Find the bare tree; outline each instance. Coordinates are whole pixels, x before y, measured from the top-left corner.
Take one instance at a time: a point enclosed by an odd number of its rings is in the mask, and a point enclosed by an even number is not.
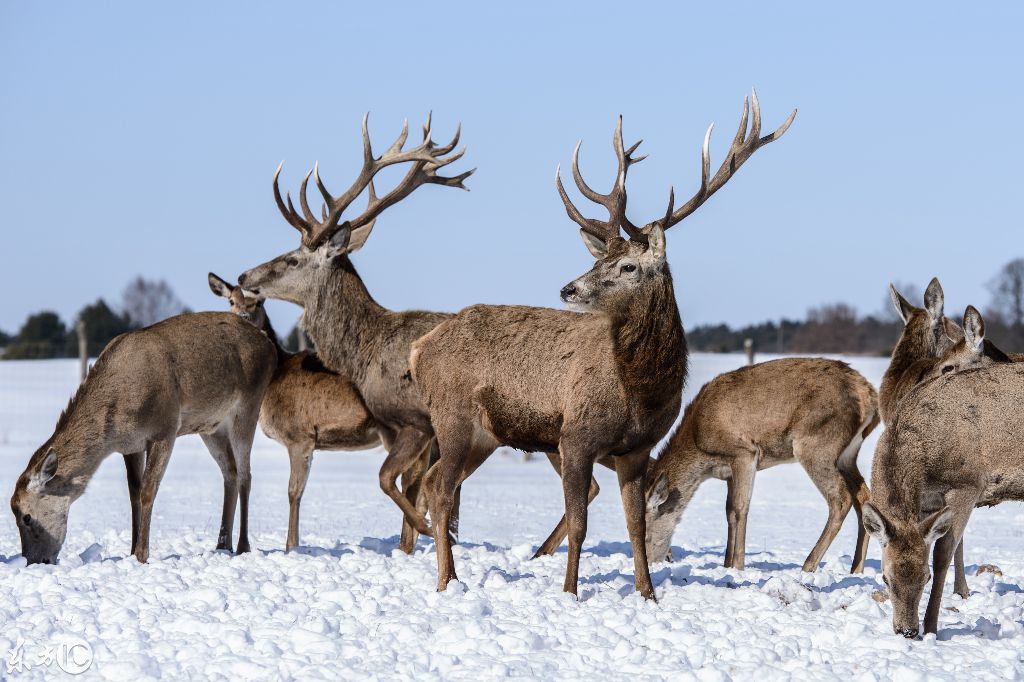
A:
[[[992,311],[998,314],[1005,323],[1011,326],[1018,327],[1024,324],[1024,258],[1017,258],[1005,264],[998,274],[989,283],[989,288],[992,294],[990,307]]]
[[[172,316],[188,311],[187,307],[175,294],[168,283],[164,280],[148,280],[139,275],[127,285],[123,294],[122,305],[123,313],[133,327],[145,327]]]

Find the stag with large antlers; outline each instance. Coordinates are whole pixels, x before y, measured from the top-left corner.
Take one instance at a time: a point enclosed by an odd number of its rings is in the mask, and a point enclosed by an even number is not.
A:
[[[621,118],[612,137],[619,166],[611,193],[596,193],[584,182],[574,153],[573,174],[582,195],[606,208],[608,220],[587,219],[569,199],[556,172],[556,183],[569,217],[579,225],[584,242],[597,260],[592,269],[563,288],[560,296],[575,312],[533,307],[476,305],[466,308],[413,345],[413,375],[427,401],[441,455],[423,483],[434,528],[438,564],[438,590],[444,590],[456,576],[449,538],[444,532],[460,484],[500,445],[560,455],[569,548],[564,590],[576,594],[581,547],[586,534],[588,494],[594,461],[614,462],[633,549],[637,590],[647,598],[654,598],[645,548],[645,473],[651,448],[665,435],[678,415],[687,369],[687,348],[666,256],[665,231],[685,218],[717,191],[756,150],[783,135],[793,116],[774,132],[761,138],[757,96],[745,103],[740,129],[720,170],[710,177],[709,130],[702,147],[702,182],[695,196],[676,210],[671,191],[668,211],[659,219],[637,228],[626,216],[626,176],[639,143],[627,148],[622,141]],[[748,134],[748,111],[753,120]]]
[[[465,189],[463,182],[474,170],[449,177],[438,175],[438,171],[461,158],[465,150],[454,151],[461,136],[458,131],[447,145],[436,145],[431,139],[431,120],[424,126],[422,143],[404,150],[409,128],[406,124],[397,140],[379,157],[373,154],[365,116],[362,123],[363,164],[354,184],[341,195],[331,195],[320,177],[317,164],[302,180],[299,195],[300,214],[289,196],[282,198],[278,184],[280,166],[274,176],[273,189],[277,206],[288,223],[301,233],[300,247],[243,273],[238,283],[258,295],[288,301],[303,307],[306,328],[324,365],[351,380],[374,418],[388,455],[380,470],[379,482],[383,490],[402,510],[406,518],[400,548],[407,552],[413,551],[417,533],[431,533],[423,513],[415,505],[421,456],[430,447],[433,432],[426,406],[411,379],[408,361],[411,343],[452,315],[425,311],[390,311],[373,300],[349,257],[366,243],[378,215],[423,185],[432,184]],[[372,180],[381,169],[398,164],[409,164],[409,169],[394,189],[378,197]],[[316,218],[305,195],[311,175],[324,200],[320,220]],[[364,190],[369,200],[365,210],[357,216],[342,220],[343,213]],[[400,474],[406,491],[400,491],[396,483]],[[457,527],[457,519],[452,519],[452,533]]]

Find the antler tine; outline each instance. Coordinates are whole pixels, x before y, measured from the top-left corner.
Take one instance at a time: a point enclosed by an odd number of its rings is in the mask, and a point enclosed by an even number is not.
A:
[[[724,160],[714,176],[709,179],[710,165],[709,143],[713,123],[706,134],[702,150],[702,179],[700,188],[696,194],[682,206],[667,217],[651,223],[644,227],[644,232],[648,232],[654,224],[658,224],[664,229],[671,227],[691,214],[724,185],[749,158],[760,148],[780,138],[788,129],[795,118],[796,110],[771,134],[760,138],[761,116],[756,90],[752,89],[749,100],[745,98],[743,111],[737,133]],[[747,128],[748,116],[750,120],[750,129],[748,134]]]
[[[276,205],[281,213],[288,223],[298,230],[305,238],[311,228],[310,224],[302,220],[294,210],[289,196],[287,206],[282,198],[279,187],[279,176],[283,167],[283,160],[276,170],[273,177],[273,191]]]
[[[315,216],[308,205],[307,196],[307,190],[308,182],[313,171],[311,168],[304,177],[301,183],[299,193],[300,205],[306,220],[309,223],[313,223],[317,222]]]
[[[565,208],[568,216],[586,232],[600,239],[607,241],[618,234],[618,228],[606,222],[593,219],[586,218],[572,202],[564,188],[560,175],[560,163],[556,169],[556,186]]]

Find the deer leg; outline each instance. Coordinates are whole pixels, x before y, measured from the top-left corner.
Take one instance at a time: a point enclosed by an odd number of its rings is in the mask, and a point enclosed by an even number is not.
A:
[[[289,507],[289,522],[286,543],[286,551],[290,551],[299,545],[299,515],[301,501],[308,479],[314,447],[312,441],[301,445],[296,444],[289,448],[290,474],[288,489]]]
[[[725,566],[742,570],[745,566],[745,537],[747,520],[757,464],[756,454],[754,457],[740,456],[734,459],[730,466],[732,474],[728,482],[727,509],[727,517],[729,528],[729,536]]]
[[[964,559],[964,552],[963,539],[961,538],[956,548],[954,556],[954,593],[965,599],[969,598],[970,592],[966,579]]]
[[[137,547],[141,510],[140,493],[146,458],[144,453],[123,454],[126,469],[127,481],[130,501],[132,526],[131,553],[135,553]]]
[[[249,410],[244,410],[231,426],[230,435],[231,451],[235,458],[238,473],[239,493],[239,536],[236,548],[236,555],[251,551],[248,532],[249,500],[252,479],[251,472],[251,449],[258,421],[260,405],[257,401]]]
[[[201,438],[220,469],[222,474],[224,491],[221,526],[218,536],[217,550],[224,550],[231,551],[234,520],[234,514],[238,498],[238,473],[235,459],[231,452],[231,447],[229,439],[225,433],[220,431],[210,434],[201,434]]]
[[[949,531],[935,542],[933,553],[931,589],[925,615],[924,634],[937,633],[938,620],[946,576],[957,545],[961,542],[963,533],[974,507],[977,498],[976,495],[957,492],[946,495],[946,502],[953,510],[954,515]]]
[[[424,483],[429,511],[432,519],[438,574],[437,591],[445,591],[450,581],[458,579],[455,569],[451,546],[451,539],[447,530],[454,501],[454,494],[462,476],[464,464],[468,455],[469,443],[467,438],[456,435],[450,440],[442,440],[442,436],[439,432],[438,436],[442,454],[441,459],[428,470]]]
[[[562,450],[562,479],[568,535],[568,556],[563,591],[577,595],[579,564],[582,546],[587,530],[587,497],[593,469],[593,462],[591,458],[574,451]]]
[[[167,437],[150,442],[146,458],[146,466],[142,479],[140,490],[140,519],[137,542],[134,554],[136,558],[140,563],[148,562],[150,533],[153,506],[160,483],[168,465],[174,442],[174,434]]]
[[[541,556],[552,556],[567,536],[568,530],[566,518],[564,513],[555,528],[531,558],[535,559]],[[561,477],[561,457],[556,453],[547,453],[547,458],[557,474]],[[592,477],[588,494],[588,506],[596,498],[600,490],[596,478]],[[609,467],[614,469],[614,465]],[[605,464],[602,460],[600,463]]]
[[[816,486],[825,498],[828,508],[828,517],[824,528],[817,542],[803,564],[803,571],[812,572],[816,570],[820,561],[840,530],[844,521],[852,506],[852,499],[844,481],[839,472],[834,470],[830,472],[809,470],[808,472]]]
[[[409,468],[401,474],[402,492],[405,497],[411,504],[415,505],[418,513],[423,514],[424,510],[418,505],[422,481],[426,471],[429,467],[432,448],[437,439],[431,439],[429,449],[425,449]],[[408,555],[413,553],[419,534],[403,513],[402,528],[399,545],[399,549]]]
[[[415,504],[405,497],[398,488],[396,481],[402,472],[410,468],[429,445],[429,436],[411,428],[407,427],[400,430],[395,438],[379,473],[379,483],[382,490],[398,505],[417,532],[428,535],[432,532],[424,517],[416,508]]]
[[[649,570],[648,558],[646,551],[646,522],[645,513],[646,507],[645,486],[646,472],[649,452],[645,451],[621,456],[615,461],[624,511],[634,557],[635,585],[638,592],[647,599],[656,600]]]
[[[847,487],[858,522],[858,531],[855,552],[850,573],[859,573],[863,572],[870,537],[864,526],[862,516],[862,505],[870,499],[870,492],[864,480],[857,467],[855,458],[847,459],[841,457],[838,463],[840,472]]]

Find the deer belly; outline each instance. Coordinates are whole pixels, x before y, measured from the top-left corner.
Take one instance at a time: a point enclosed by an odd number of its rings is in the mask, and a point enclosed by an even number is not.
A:
[[[561,414],[537,409],[533,403],[508,397],[500,394],[492,388],[484,387],[474,392],[474,401],[479,411],[478,420],[481,428],[489,433],[502,444],[529,452],[557,452],[562,420]]]

